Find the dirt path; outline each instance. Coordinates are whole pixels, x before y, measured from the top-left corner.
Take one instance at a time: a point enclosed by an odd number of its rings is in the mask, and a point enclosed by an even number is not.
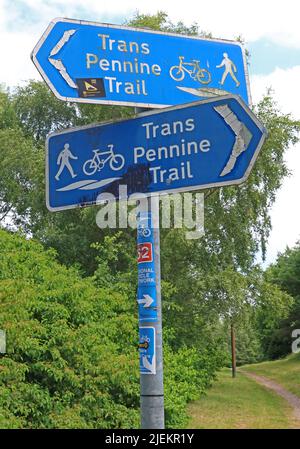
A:
[[[300,423],[300,398],[290,392],[284,388],[279,384],[263,376],[251,373],[243,370],[239,370],[241,373],[254,380],[258,383],[272,390],[285,399],[293,409],[294,418]]]

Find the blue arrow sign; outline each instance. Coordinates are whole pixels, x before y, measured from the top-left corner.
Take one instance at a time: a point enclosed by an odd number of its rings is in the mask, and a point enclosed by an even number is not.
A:
[[[50,210],[58,210],[94,204],[103,198],[105,192],[105,199],[112,200],[127,197],[134,193],[150,195],[160,192],[170,192],[187,191],[242,183],[246,180],[262,145],[266,134],[264,127],[240,98],[231,95],[216,99],[212,99],[164,109],[158,112],[144,113],[132,119],[75,128],[49,135],[46,143],[47,189],[47,205]]]
[[[119,26],[68,19],[54,19],[50,24],[32,52],[33,61],[42,76],[56,96],[62,100],[106,104],[113,104],[149,107],[162,107],[184,103],[203,98],[232,93],[241,96],[246,103],[250,103],[250,97],[247,68],[244,51],[238,42],[207,39]]]

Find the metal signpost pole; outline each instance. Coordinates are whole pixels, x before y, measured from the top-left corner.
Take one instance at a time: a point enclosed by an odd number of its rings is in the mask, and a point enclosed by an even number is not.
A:
[[[148,198],[141,203],[141,216],[143,213],[143,208],[149,219],[149,228],[143,228],[151,231],[150,236],[146,238],[152,246],[152,258],[154,262],[153,266],[155,281],[154,291],[151,295],[155,297],[155,305],[150,312],[149,317],[145,316],[146,311],[144,306],[139,305],[140,354],[140,377],[141,397],[140,401],[141,411],[141,428],[146,429],[164,429],[164,398],[163,375],[162,333],[161,291],[160,252],[159,208],[159,196]],[[140,274],[139,277],[138,302],[140,296],[148,296],[142,294],[143,290],[150,288],[140,285]],[[144,344],[153,344],[153,350],[149,350],[151,359],[147,361],[147,351]],[[145,331],[148,330],[148,338],[145,340]],[[143,262],[139,264],[139,273],[141,268]],[[138,245],[144,245],[139,242]],[[149,305],[148,309],[152,308]],[[138,242],[140,241],[138,236]]]
[[[137,233],[138,255],[139,253],[139,247],[147,239],[152,246],[152,259],[154,273],[152,290],[155,300],[149,304],[148,311],[145,308],[146,304],[139,302],[139,323],[140,345],[144,346],[143,337],[145,328],[153,329],[153,339],[154,349],[152,359],[152,373],[146,372],[143,363],[143,353],[145,349],[140,347],[140,403],[141,429],[164,429],[164,401],[163,368],[162,333],[161,279],[160,256],[160,234],[159,211],[159,195],[146,198],[140,201],[139,214],[137,218]],[[149,297],[151,292],[151,287],[144,287],[140,278],[140,267],[143,263],[138,262],[139,269],[138,294],[138,303],[141,297]],[[143,216],[148,218],[146,226],[143,226],[142,220]],[[136,113],[145,111],[145,108],[135,108]],[[144,237],[139,231],[144,229]],[[148,228],[149,237],[145,232]]]

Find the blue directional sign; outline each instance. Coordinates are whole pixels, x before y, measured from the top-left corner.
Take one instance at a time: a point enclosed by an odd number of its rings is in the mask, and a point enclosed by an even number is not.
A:
[[[162,107],[180,104],[203,98],[230,93],[240,95],[248,105],[250,101],[247,67],[243,47],[237,42],[200,38],[133,28],[68,19],[54,19],[50,24],[32,52],[33,61],[42,76],[56,96],[62,100],[68,101],[148,107]]]
[[[155,328],[150,326],[139,326],[139,341],[140,363],[140,374],[156,374],[156,361],[155,338]]]
[[[138,261],[138,284],[137,299],[139,310],[139,323],[148,322],[157,322],[156,280],[155,263],[153,226],[152,213],[150,212],[140,212],[137,217],[137,239]]]
[[[262,124],[240,98],[230,95],[227,96],[164,109],[157,112],[139,114],[136,118],[76,128],[50,134],[47,139],[46,148],[46,177],[47,207],[53,211],[95,204],[102,199],[111,200],[128,197],[132,194],[151,195],[160,192],[180,192],[243,183],[249,174],[264,140],[266,132]]]

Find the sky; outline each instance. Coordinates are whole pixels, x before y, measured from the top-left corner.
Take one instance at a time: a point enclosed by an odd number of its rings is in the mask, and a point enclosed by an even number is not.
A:
[[[137,11],[141,14],[154,14],[161,10],[167,13],[170,20],[174,23],[181,21],[186,25],[197,23],[201,31],[210,32],[214,38],[231,39],[242,36],[251,55],[249,71],[252,99],[254,104],[260,100],[268,88],[272,88],[279,108],[282,112],[300,120],[300,96],[298,88],[300,77],[300,4],[298,0],[253,0],[247,3],[239,0],[211,0],[207,2],[197,2],[193,0],[178,2],[171,0],[138,0],[100,0],[0,0],[0,50],[1,54],[0,83],[10,87],[24,83],[29,79],[41,79],[30,59],[30,53],[52,19],[56,17],[62,17],[116,24],[121,24],[133,17]],[[277,253],[284,251],[287,245],[292,247],[300,237],[300,215],[297,198],[300,187],[300,143],[287,150],[286,161],[291,173],[290,177],[286,178],[277,196],[276,201],[271,211],[273,229],[268,244],[266,265],[275,261]]]

